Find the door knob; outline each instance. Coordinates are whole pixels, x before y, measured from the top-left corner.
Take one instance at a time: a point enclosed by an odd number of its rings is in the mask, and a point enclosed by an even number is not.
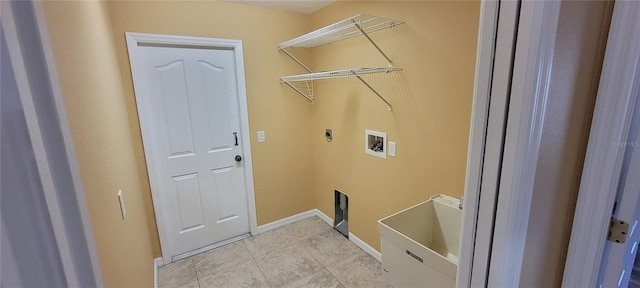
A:
[[[235,157],[235,161],[239,162],[242,161],[242,157],[240,155],[236,155]]]

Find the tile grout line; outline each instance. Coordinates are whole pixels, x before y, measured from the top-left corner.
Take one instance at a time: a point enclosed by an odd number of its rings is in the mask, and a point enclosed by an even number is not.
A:
[[[198,272],[195,266],[195,261],[193,259],[193,255],[188,258],[192,261],[193,268],[195,272],[196,276],[196,281],[198,282],[198,286],[200,286],[200,275],[199,277]]]
[[[256,259],[253,259],[254,263],[255,262],[263,276],[269,286],[269,287],[273,287],[272,283],[271,282],[266,276],[266,275],[263,270],[262,268]]]
[[[300,234],[301,237],[292,237],[297,230],[293,229],[293,223],[281,227],[285,234],[291,238],[291,243],[275,249],[271,249],[263,253],[259,253],[257,252],[264,249],[257,249],[264,245],[255,245],[256,254],[254,255],[249,248],[246,240],[259,237],[254,236],[243,239],[241,239],[243,247],[248,251],[250,258],[245,261],[218,271],[214,273],[218,273],[244,263],[252,260],[258,267],[260,272],[270,287],[274,287],[270,280],[267,277],[263,268],[259,263],[258,259],[276,251],[285,249],[294,245],[301,245],[301,248],[305,250],[313,250],[313,245],[309,246],[307,242],[322,234],[331,232],[327,231],[319,233],[305,234],[307,233]],[[312,253],[305,253],[298,251],[296,251],[297,256],[302,257],[310,256],[323,269],[337,282],[343,287],[346,287],[344,283],[337,278],[328,268],[335,266],[342,261],[336,261],[335,263],[327,262],[327,266],[319,260],[319,256]],[[195,266],[195,261],[193,256],[190,256],[191,264],[194,270],[198,287],[201,286],[201,281],[204,276],[199,273]],[[322,222],[323,226],[325,225],[331,228],[331,226],[326,223]],[[347,256],[349,257],[356,254],[352,253]],[[306,231],[309,232],[316,232],[312,228],[312,231]],[[361,247],[357,247],[361,251]],[[191,283],[189,282],[180,285]]]
[[[303,245],[303,248],[307,248],[309,247],[303,243],[311,238],[311,237],[319,235],[321,233],[318,233],[311,236],[303,237],[305,238],[292,241],[291,245],[295,245],[298,244]],[[255,257],[252,255],[261,272],[262,272],[269,285],[273,288],[273,285],[270,280],[266,276],[262,268]],[[263,253],[259,256],[262,257],[266,254],[286,249],[291,246],[286,246],[270,250]],[[335,278],[317,258],[312,255],[310,255],[312,259],[316,262],[331,275],[335,280]],[[290,225],[295,224],[293,223],[280,227],[285,230],[289,234],[293,234],[294,231],[292,230]],[[295,253],[299,255],[297,256],[303,257],[303,255],[296,251]],[[336,281],[340,282],[336,278]],[[300,220],[303,221],[305,220]]]
[[[198,280],[197,273],[196,269],[195,271],[195,266],[193,261],[194,260],[190,258],[192,257],[188,257],[174,262],[172,262],[172,264],[176,262],[181,261],[187,259],[191,260],[191,263],[193,266],[194,271],[196,275],[196,281]],[[189,281],[190,280],[184,280],[187,282],[176,284],[175,286],[171,286],[171,288],[177,288],[185,285],[189,283],[193,282],[193,280]],[[157,286],[160,286],[160,283],[158,283],[159,285]],[[199,286],[199,281],[198,284]]]
[[[192,256],[190,256],[189,259],[190,259],[196,276],[196,280],[198,283],[198,287],[200,286],[199,277],[198,279],[198,274],[197,270],[195,266],[195,263]],[[185,285],[192,282],[188,282],[186,283],[181,285]],[[178,287],[180,287],[179,285]]]
[[[336,275],[334,275],[326,266],[325,268],[330,275],[337,281],[338,281],[343,288],[346,288],[345,284],[336,277]],[[334,263],[330,265],[326,265],[329,266],[336,265],[339,263]],[[339,260],[338,262],[340,262]]]
[[[248,248],[243,238],[242,243],[249,253],[249,254],[256,265],[269,286],[270,287],[272,288],[273,287],[271,283],[267,277],[266,276],[262,268],[258,262],[255,256],[251,252]],[[250,236],[249,238],[245,238],[247,239],[251,238]],[[251,236],[254,237],[256,236]]]

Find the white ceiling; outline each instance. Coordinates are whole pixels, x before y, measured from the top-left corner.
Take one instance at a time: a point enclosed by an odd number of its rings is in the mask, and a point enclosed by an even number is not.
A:
[[[309,14],[313,13],[330,4],[337,0],[289,0],[285,1],[281,0],[224,0],[224,1],[269,8],[276,9],[291,11],[301,13]]]

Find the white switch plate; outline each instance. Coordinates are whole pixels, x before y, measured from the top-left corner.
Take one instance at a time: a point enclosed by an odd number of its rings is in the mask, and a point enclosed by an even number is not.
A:
[[[396,157],[396,142],[393,142],[389,141],[388,144],[389,148],[388,153],[390,157]]]
[[[122,218],[124,221],[126,214],[126,210],[123,196],[123,192],[120,190],[119,189],[117,196],[118,194],[119,203],[120,201],[120,206],[121,210]]]
[[[258,143],[264,143],[266,141],[265,138],[265,132],[263,131],[259,131],[257,132],[258,136]]]

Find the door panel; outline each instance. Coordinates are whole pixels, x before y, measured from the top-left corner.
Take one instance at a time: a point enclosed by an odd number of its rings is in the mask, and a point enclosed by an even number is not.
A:
[[[188,103],[186,82],[184,76],[185,74],[183,61],[176,61],[165,65],[156,67],[162,89],[162,97],[164,101],[164,115],[168,123],[167,130],[168,138],[170,146],[169,153],[170,157],[194,153],[193,145],[191,123],[189,115],[190,112]]]
[[[234,50],[201,49],[141,46],[143,88],[146,92],[144,105],[148,105],[153,128],[141,131],[152,143],[146,145],[153,151],[145,151],[147,157],[153,157],[157,167],[149,168],[150,173],[155,172],[159,182],[154,193],[160,195],[163,212],[172,257],[187,252],[249,232],[248,211],[244,178],[243,163],[235,161],[235,155],[242,155],[241,137],[239,120],[235,60]]]
[[[229,148],[229,138],[216,138],[216,135],[232,135],[230,120],[228,116],[228,112],[231,107],[228,103],[228,97],[215,97],[215,95],[225,95],[230,94],[225,81],[225,69],[203,61],[199,61],[201,72],[204,84],[204,92],[206,96],[207,103],[210,143],[211,151],[219,150]]]
[[[190,231],[201,228],[205,222],[203,218],[202,209],[200,204],[201,200],[197,174],[191,174],[182,176],[173,177],[174,183],[174,192],[177,197],[177,204],[180,220],[181,218],[181,228],[179,233],[183,233],[186,231]]]
[[[231,168],[225,168],[212,171],[213,175],[214,185],[217,197],[217,206],[219,213],[217,219],[218,223],[225,221],[230,220],[238,215],[235,203],[236,203],[236,196],[233,192],[234,190],[233,172]]]

